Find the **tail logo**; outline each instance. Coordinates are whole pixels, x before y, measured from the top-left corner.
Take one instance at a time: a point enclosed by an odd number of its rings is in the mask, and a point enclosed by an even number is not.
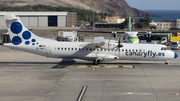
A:
[[[32,41],[32,45],[35,45],[36,40],[34,40],[36,39],[31,39],[32,36],[31,32],[27,31],[24,31],[22,34],[22,38],[20,33],[23,31],[23,27],[21,23],[19,22],[13,22],[10,27],[11,32],[14,34],[15,34],[17,35],[12,38],[12,42],[14,45],[18,45],[22,43],[22,39],[26,40],[25,41],[25,45],[29,45]],[[29,42],[30,39],[32,40],[30,41]]]
[[[19,34],[22,30],[22,26],[21,23],[17,22],[13,22],[10,27],[11,31],[15,34]]]

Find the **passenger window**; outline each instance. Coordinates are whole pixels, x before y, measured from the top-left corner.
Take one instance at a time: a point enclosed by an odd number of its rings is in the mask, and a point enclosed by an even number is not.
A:
[[[131,49],[129,49],[129,52],[131,52]]]
[[[127,53],[127,48],[126,51]]]
[[[73,48],[72,49],[73,51]]]
[[[84,48],[82,48],[82,51],[84,51]]]
[[[74,49],[77,50],[77,48]]]
[[[124,52],[124,49],[122,49],[122,52]]]
[[[135,51],[138,52],[138,50]]]
[[[96,50],[99,51],[99,49]]]
[[[81,48],[79,48],[79,51],[81,51]]]
[[[140,50],[139,50],[140,52],[142,51]]]
[[[86,48],[86,51],[88,51],[88,48]]]
[[[90,50],[91,51],[92,51],[91,47]]]
[[[70,48],[67,49],[70,50]]]
[[[103,49],[100,50],[103,51]]]
[[[132,51],[134,52],[134,48]]]
[[[59,50],[60,50],[59,46],[58,49]]]
[[[103,50],[106,51],[106,49]]]
[[[66,48],[65,49],[66,51]]]
[[[63,48],[60,49],[63,50]]]

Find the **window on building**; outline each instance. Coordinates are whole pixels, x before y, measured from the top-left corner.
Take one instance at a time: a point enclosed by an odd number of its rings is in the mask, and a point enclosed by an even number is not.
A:
[[[177,37],[177,32],[172,32],[172,36],[175,37]]]

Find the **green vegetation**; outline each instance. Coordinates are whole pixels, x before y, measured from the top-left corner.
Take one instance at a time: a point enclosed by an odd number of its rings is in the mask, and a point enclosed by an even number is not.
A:
[[[131,23],[133,23],[133,20],[136,20],[135,21],[135,23],[134,28],[137,29],[150,28],[150,27],[149,23],[153,20],[149,17],[143,17],[145,18],[140,18],[139,20],[132,19],[134,18],[131,18]],[[126,18],[124,22],[121,24],[120,29],[123,29],[128,27],[128,18]]]
[[[93,22],[93,11],[91,10],[87,10],[78,8],[64,7],[60,6],[58,7],[54,7],[46,5],[38,5],[30,6],[32,5],[20,6],[7,6],[1,5],[0,7],[0,11],[59,11],[63,12],[61,11],[73,12],[77,12],[77,14],[78,18],[77,16],[78,24],[82,23],[80,22],[83,21],[87,21],[92,24]],[[105,19],[106,16],[112,16],[111,14],[103,13],[104,12],[98,13],[94,12],[94,19],[95,23],[97,21],[102,21],[100,20]]]
[[[143,18],[142,18],[136,21],[135,26],[135,28],[139,29],[138,28],[144,29],[145,28],[150,28],[150,27],[149,23],[153,20],[149,17],[145,17]]]
[[[124,22],[121,24],[119,28],[122,29],[128,28],[128,18],[126,18]],[[133,20],[134,19],[131,19],[131,23]]]

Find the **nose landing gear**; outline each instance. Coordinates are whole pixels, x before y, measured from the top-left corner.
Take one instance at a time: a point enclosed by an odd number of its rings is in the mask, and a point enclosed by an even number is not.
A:
[[[169,62],[170,61],[165,61],[166,66]]]

